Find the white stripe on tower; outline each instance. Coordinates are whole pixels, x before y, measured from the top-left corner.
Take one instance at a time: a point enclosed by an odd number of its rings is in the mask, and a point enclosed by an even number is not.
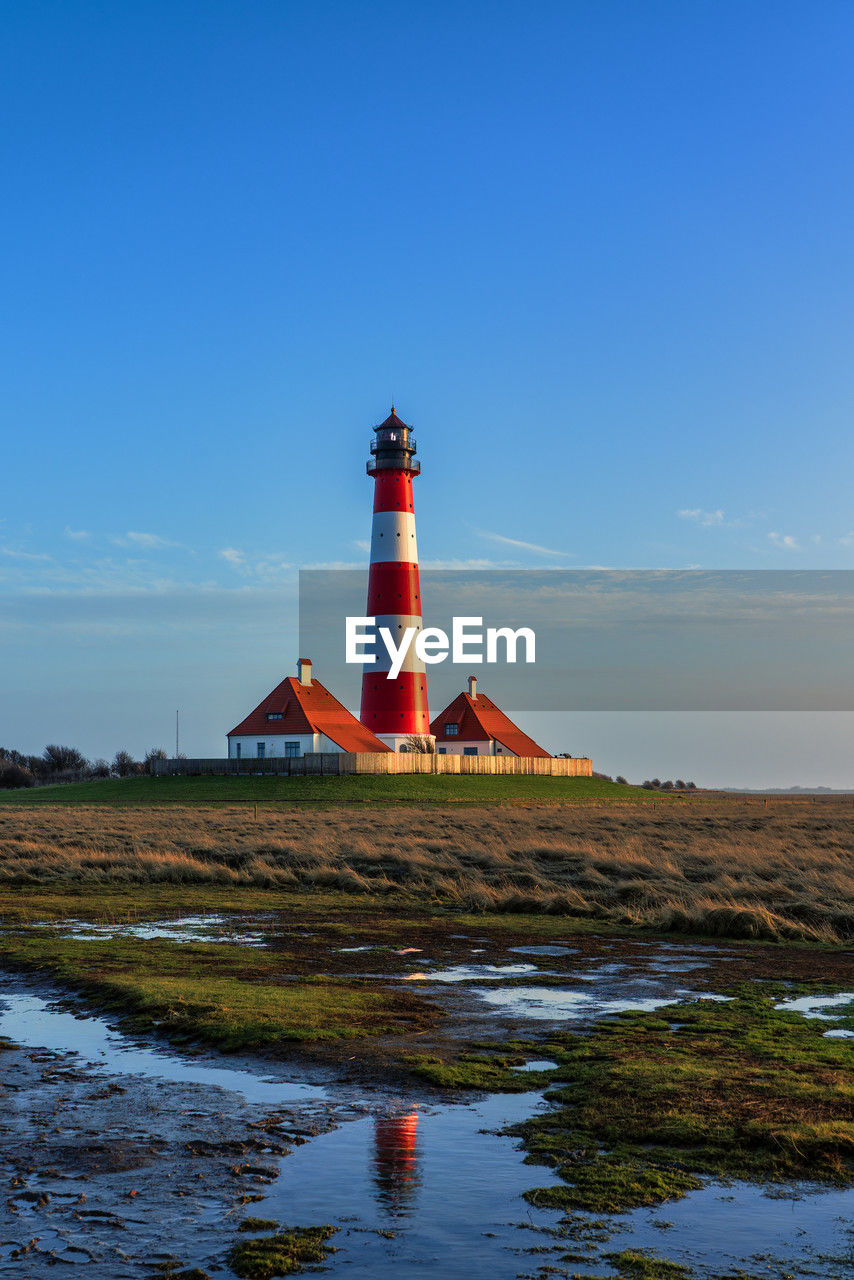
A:
[[[402,561],[417,565],[418,559],[414,514],[406,511],[374,511],[372,526],[371,555],[371,563],[398,562]]]

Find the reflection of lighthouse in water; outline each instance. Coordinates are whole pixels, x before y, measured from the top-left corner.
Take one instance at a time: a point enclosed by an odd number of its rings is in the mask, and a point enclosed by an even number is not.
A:
[[[407,1113],[375,1118],[374,1176],[380,1204],[393,1214],[404,1214],[409,1209],[420,1184],[420,1177],[417,1147],[417,1133],[418,1115],[416,1111]]]

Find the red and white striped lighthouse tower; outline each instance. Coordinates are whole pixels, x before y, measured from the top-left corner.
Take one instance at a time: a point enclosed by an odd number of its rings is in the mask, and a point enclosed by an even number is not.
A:
[[[398,646],[407,628],[423,629],[412,483],[421,466],[414,458],[417,446],[408,426],[396,414],[393,405],[390,415],[375,430],[367,472],[375,481],[367,615],[376,619],[377,636],[381,627],[388,627]],[[377,661],[364,669],[360,721],[395,750],[407,747],[408,736],[430,734],[424,663],[416,656],[413,637],[399,675],[393,679],[387,678],[392,662],[382,642],[373,648]]]

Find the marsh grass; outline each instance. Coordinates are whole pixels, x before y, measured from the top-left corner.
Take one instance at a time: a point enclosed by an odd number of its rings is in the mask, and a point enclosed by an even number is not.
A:
[[[118,1013],[126,1029],[158,1032],[176,1042],[199,1041],[225,1051],[274,1049],[289,1042],[316,1042],[397,1033],[430,1023],[431,1008],[409,992],[399,993],[319,976],[288,981],[285,977],[287,955],[219,943],[177,943],[117,937],[99,943],[59,937],[50,929],[7,933],[0,940],[0,964],[44,975],[81,994],[99,1008]]]
[[[538,805],[290,810],[259,810],[257,819],[246,808],[0,808],[0,890],[17,886],[62,886],[103,892],[134,885],[207,889],[212,910],[229,890],[248,889],[271,893],[341,893],[438,905],[460,912],[545,913],[619,927],[724,937],[801,940],[831,944],[854,938],[854,807],[848,800],[758,806],[730,799],[715,804],[586,808]]]
[[[773,989],[746,988],[728,1003],[693,1002],[667,1009],[668,1019],[630,1012],[598,1025],[589,1036],[555,1036],[543,1048],[560,1065],[552,1073],[551,1110],[519,1126],[532,1160],[554,1165],[565,1184],[531,1191],[527,1197],[537,1205],[612,1213],[679,1198],[702,1185],[703,1177],[787,1183],[805,1179],[841,1185],[854,1183],[854,1086],[850,1071],[850,1048],[842,1041],[824,1038],[825,1024],[775,1009]]]

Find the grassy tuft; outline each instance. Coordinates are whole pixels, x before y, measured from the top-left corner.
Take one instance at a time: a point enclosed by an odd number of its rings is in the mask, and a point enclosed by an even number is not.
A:
[[[318,1227],[293,1227],[271,1236],[237,1242],[232,1248],[228,1257],[228,1264],[237,1276],[245,1280],[270,1280],[274,1277],[285,1276],[303,1270],[307,1265],[323,1263],[330,1251],[326,1244],[337,1228],[327,1225]]]
[[[407,1059],[407,1063],[414,1075],[439,1088],[463,1090],[474,1089],[508,1092],[526,1092],[544,1085],[550,1080],[550,1073],[528,1072],[512,1069],[525,1061],[521,1055],[487,1054],[462,1052],[454,1061],[449,1062],[437,1057],[419,1056]]]
[[[625,1250],[605,1254],[605,1259],[616,1268],[620,1277],[626,1280],[683,1280],[692,1274],[688,1267],[665,1260],[640,1250]]]

